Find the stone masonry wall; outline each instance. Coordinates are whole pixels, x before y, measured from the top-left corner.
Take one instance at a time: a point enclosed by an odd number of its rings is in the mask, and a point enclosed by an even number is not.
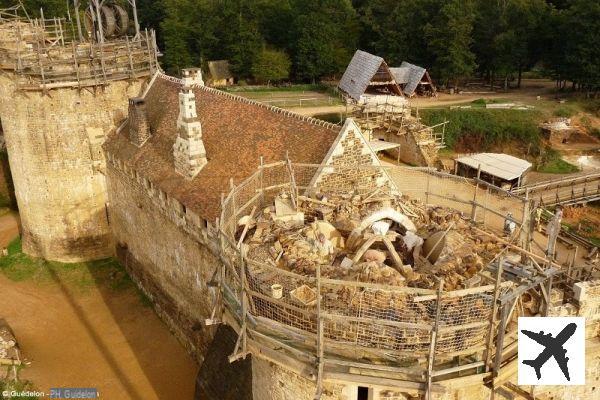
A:
[[[93,92],[87,90],[65,89],[52,90],[46,94],[39,92],[18,92],[9,75],[5,74],[0,79],[0,117],[2,121],[17,200],[21,214],[23,234],[23,249],[27,254],[57,261],[72,262],[102,258],[112,255],[111,236],[107,222],[106,199],[106,187],[104,173],[105,162],[101,147],[107,133],[123,121],[127,114],[128,98],[139,94],[144,81],[114,82]]]
[[[252,384],[253,396],[254,400],[313,400],[316,392],[316,383],[305,378],[276,364],[253,357],[252,360],[252,372],[253,380]],[[324,382],[321,400],[356,400],[350,392],[350,387],[340,384],[335,384]]]
[[[358,166],[368,166],[380,164],[376,157],[366,145],[363,138],[359,137],[360,133],[355,129],[349,126],[347,132],[343,133],[341,139],[335,146],[329,158],[325,160],[326,165],[318,174],[315,185],[321,188],[324,192],[331,191],[343,191],[351,193],[355,190],[366,192],[378,186],[390,185],[389,177],[380,169],[363,168],[359,170]],[[336,170],[330,167],[336,167]]]
[[[205,326],[204,320],[210,316],[216,291],[208,286],[220,262],[209,248],[202,244],[208,237],[206,227],[202,228],[202,221],[186,212],[182,207],[158,191],[145,179],[119,163],[108,162],[107,177],[110,206],[110,225],[114,234],[118,256],[134,280],[151,299],[158,313],[178,338],[201,364],[212,340],[215,328]],[[197,235],[190,234],[189,230],[197,231]]]

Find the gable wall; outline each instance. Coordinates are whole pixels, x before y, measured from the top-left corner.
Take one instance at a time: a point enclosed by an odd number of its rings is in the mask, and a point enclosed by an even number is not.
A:
[[[350,192],[357,190],[367,192],[378,187],[387,186],[394,190],[396,189],[388,176],[383,170],[376,168],[357,168],[361,166],[381,166],[380,162],[376,155],[369,146],[359,129],[352,120],[348,120],[338,138],[324,161],[323,166],[316,175],[311,186],[318,186],[323,193],[328,191],[337,192],[341,191]]]

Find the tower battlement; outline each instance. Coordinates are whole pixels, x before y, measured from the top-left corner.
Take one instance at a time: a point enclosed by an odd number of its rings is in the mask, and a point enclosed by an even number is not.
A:
[[[4,70],[14,72],[18,89],[28,91],[47,90],[59,88],[79,88],[104,85],[114,81],[143,78],[150,76],[159,69],[158,60],[159,53],[154,31],[136,29],[130,33],[127,28],[129,18],[126,9],[114,4],[115,11],[102,5],[107,21],[102,21],[105,29],[111,29],[113,36],[94,36],[92,14],[88,12],[89,21],[85,24],[89,29],[80,28],[82,22],[58,18],[46,18],[30,19],[19,16],[16,8],[0,10],[0,68]],[[116,13],[121,15],[119,19],[114,18]],[[14,14],[9,11],[14,9]]]

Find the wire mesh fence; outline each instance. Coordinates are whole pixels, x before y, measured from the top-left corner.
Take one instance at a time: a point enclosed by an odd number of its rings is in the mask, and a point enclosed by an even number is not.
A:
[[[460,291],[437,293],[431,290],[328,279],[298,274],[276,267],[267,251],[258,247],[248,255],[244,246],[239,247],[235,235],[239,219],[255,208],[261,210],[271,204],[272,198],[282,191],[296,191],[300,194],[311,188],[316,172],[322,170],[322,166],[282,162],[261,166],[255,174],[232,190],[223,202],[220,232],[228,238],[221,240],[223,257],[229,264],[223,274],[223,280],[241,318],[254,317],[258,322],[252,329],[260,330],[260,321],[268,320],[306,335],[311,343],[318,342],[320,323],[326,355],[329,348],[343,346],[356,357],[364,352],[411,357],[425,357],[435,348],[434,354],[440,357],[449,354],[484,354],[490,334],[495,335],[495,327],[490,329],[494,307],[494,285]],[[504,223],[504,194],[469,180],[420,169],[393,167],[380,172],[388,175],[406,198],[457,209],[481,221]],[[525,207],[525,200],[515,196],[506,196],[517,207]],[[238,309],[247,299],[247,314],[240,314]]]

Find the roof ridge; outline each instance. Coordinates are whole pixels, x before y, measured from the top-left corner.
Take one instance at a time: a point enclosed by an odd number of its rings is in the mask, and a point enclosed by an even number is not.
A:
[[[309,116],[305,116],[282,108],[263,103],[230,93],[213,88],[198,84],[195,84],[191,86],[197,89],[204,90],[211,93],[231,98],[233,100],[267,109],[273,112],[284,115],[288,117],[297,119],[319,126],[327,128],[325,129],[337,130],[342,129],[340,125],[335,124]],[[160,72],[158,76],[163,79],[178,84],[183,84],[183,80]]]

